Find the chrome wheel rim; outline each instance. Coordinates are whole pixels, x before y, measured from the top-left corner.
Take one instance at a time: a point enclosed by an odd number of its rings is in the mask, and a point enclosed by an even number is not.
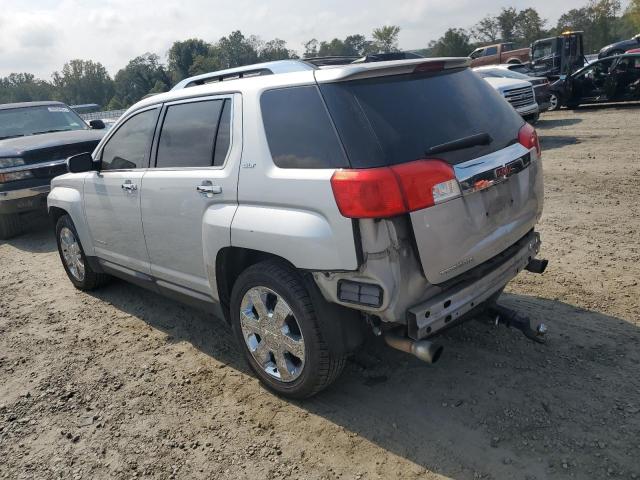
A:
[[[558,106],[558,99],[556,95],[552,94],[550,97],[550,105],[551,110],[556,110]]]
[[[80,246],[72,230],[67,227],[63,227],[60,231],[60,244],[64,261],[71,275],[77,280],[81,282],[84,280],[85,274],[85,269]]]
[[[263,371],[276,380],[287,383],[294,381],[300,376],[304,368],[306,351],[304,340],[300,327],[290,307],[282,297],[272,290],[265,287],[253,287],[246,292],[242,300],[240,310],[240,322],[244,340],[253,358]]]

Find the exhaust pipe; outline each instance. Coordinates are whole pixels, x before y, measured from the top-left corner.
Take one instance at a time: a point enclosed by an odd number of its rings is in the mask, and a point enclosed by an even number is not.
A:
[[[433,364],[438,361],[443,351],[443,347],[436,343],[426,340],[415,341],[405,336],[392,331],[389,331],[384,334],[384,340],[390,347],[413,355],[417,358],[429,364]]]
[[[542,274],[546,270],[548,263],[548,259],[532,259],[525,268],[528,271],[533,273]]]

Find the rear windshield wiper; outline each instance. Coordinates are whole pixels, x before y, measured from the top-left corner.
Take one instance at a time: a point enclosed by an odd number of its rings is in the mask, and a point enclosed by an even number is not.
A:
[[[17,135],[12,135],[4,136],[0,137],[0,140],[8,139],[13,138],[21,137],[25,135],[23,134],[15,134]]]
[[[480,145],[489,145],[493,140],[491,136],[487,133],[480,133],[478,134],[472,135],[434,146],[427,149],[425,153],[428,155],[443,153],[462,149]]]

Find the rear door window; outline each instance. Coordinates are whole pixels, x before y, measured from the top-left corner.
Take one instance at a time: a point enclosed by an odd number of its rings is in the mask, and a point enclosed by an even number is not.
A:
[[[270,90],[262,94],[260,103],[266,136],[274,164],[281,168],[337,168],[349,166],[346,159],[329,116],[316,86],[301,86]]]
[[[214,100],[198,101],[171,105],[167,108],[158,143],[156,168],[206,167],[222,165],[229,146],[229,108],[225,108],[229,100],[220,99]],[[215,144],[219,133],[219,126],[224,124],[220,151]],[[224,122],[220,122],[225,110],[227,115]],[[219,151],[220,158],[215,158],[214,153]]]
[[[111,137],[103,148],[101,170],[128,169],[147,168],[153,136],[160,108],[154,108],[134,115],[125,121]]]
[[[515,143],[523,120],[507,102],[485,81],[468,68],[428,74],[397,75],[335,83],[321,83],[320,87],[353,168],[370,167],[397,164],[430,157],[427,152],[430,148],[469,136],[485,133],[490,135],[492,143],[438,154],[437,157],[454,164],[494,152]]]
[[[496,55],[498,51],[497,47],[493,46],[495,47],[490,47],[486,48],[484,55],[487,56]]]

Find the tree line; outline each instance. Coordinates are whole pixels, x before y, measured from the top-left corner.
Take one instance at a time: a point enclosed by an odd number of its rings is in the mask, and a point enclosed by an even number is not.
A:
[[[90,60],[75,59],[68,62],[60,70],[53,73],[50,81],[39,79],[29,73],[14,73],[0,79],[0,103],[55,99],[70,104],[96,103],[107,110],[126,108],[148,94],[166,91],[175,83],[187,77],[212,71],[266,61],[299,58],[298,53],[288,47],[284,40],[277,38],[265,42],[257,36],[245,36],[241,31],[235,31],[213,43],[195,38],[174,42],[166,55],[166,64],[157,54],[146,53],[133,59],[112,78],[101,63]],[[640,0],[632,0],[624,11],[619,0],[589,0],[584,7],[570,10],[561,15],[555,26],[549,26],[534,8],[518,10],[510,6],[493,15],[487,15],[470,28],[449,28],[440,39],[431,41],[426,47],[415,51],[426,56],[465,56],[478,46],[499,42],[512,42],[519,46],[527,46],[536,39],[556,35],[568,29],[584,31],[585,52],[594,52],[606,44],[640,33]],[[397,51],[400,27],[389,25],[374,29],[369,37],[359,33],[329,40],[311,39],[303,44],[302,58],[321,56],[360,56],[372,53]]]

